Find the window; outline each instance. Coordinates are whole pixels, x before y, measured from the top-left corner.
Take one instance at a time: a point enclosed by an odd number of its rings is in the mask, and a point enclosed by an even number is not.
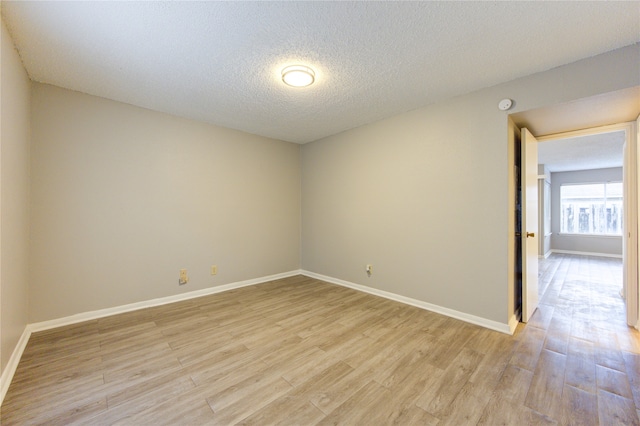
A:
[[[561,233],[597,235],[622,235],[623,205],[623,191],[622,182],[607,182],[608,183],[573,184],[561,185],[560,190],[561,218]]]

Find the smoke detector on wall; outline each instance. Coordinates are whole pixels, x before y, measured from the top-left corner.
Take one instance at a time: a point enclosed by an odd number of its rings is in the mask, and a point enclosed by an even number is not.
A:
[[[504,111],[509,110],[513,104],[513,101],[510,99],[507,98],[503,99],[499,102],[498,107],[499,110]]]

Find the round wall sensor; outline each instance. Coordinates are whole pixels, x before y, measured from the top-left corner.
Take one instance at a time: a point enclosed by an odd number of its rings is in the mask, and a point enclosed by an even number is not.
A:
[[[499,110],[505,111],[511,108],[512,104],[513,103],[511,99],[504,99],[500,101],[498,105]]]

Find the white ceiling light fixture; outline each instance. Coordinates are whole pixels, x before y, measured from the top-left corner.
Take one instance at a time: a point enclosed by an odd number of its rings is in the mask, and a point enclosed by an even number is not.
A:
[[[282,79],[284,83],[290,86],[295,87],[306,87],[314,83],[315,79],[315,72],[309,67],[301,65],[295,65],[286,67],[282,71]]]

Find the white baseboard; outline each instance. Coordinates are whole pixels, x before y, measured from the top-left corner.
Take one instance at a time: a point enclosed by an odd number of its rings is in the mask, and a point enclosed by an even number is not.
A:
[[[620,254],[599,253],[593,252],[586,252],[566,250],[553,249],[549,251],[552,253],[565,254],[581,255],[601,257],[620,258],[621,260],[623,256]]]
[[[27,325],[20,338],[5,368],[0,377],[0,406],[1,406],[17,368],[24,351],[31,335],[31,330],[29,325]]]
[[[233,283],[232,283],[175,295],[109,308],[77,314],[61,318],[35,323],[29,325],[31,332],[37,332],[114,315],[167,304],[191,299],[244,287],[263,283],[302,274],[301,269],[287,272]]]
[[[548,251],[543,255],[539,255],[538,257],[542,259],[547,259],[553,252],[554,251],[550,250]]]
[[[302,270],[302,274],[306,276],[327,282],[388,299],[430,311],[480,326],[507,334],[513,334],[511,327],[511,323],[505,324],[451,309],[429,303],[404,296],[354,283],[304,270]],[[515,332],[515,325],[513,329]]]
[[[158,306],[218,293],[243,287],[259,284],[302,274],[301,269],[287,272],[218,286],[186,293],[129,304],[116,307],[81,313],[57,319],[34,323],[27,325],[12,354],[6,367],[0,377],[0,406],[4,398],[32,333],[42,331],[91,320],[151,307]]]

